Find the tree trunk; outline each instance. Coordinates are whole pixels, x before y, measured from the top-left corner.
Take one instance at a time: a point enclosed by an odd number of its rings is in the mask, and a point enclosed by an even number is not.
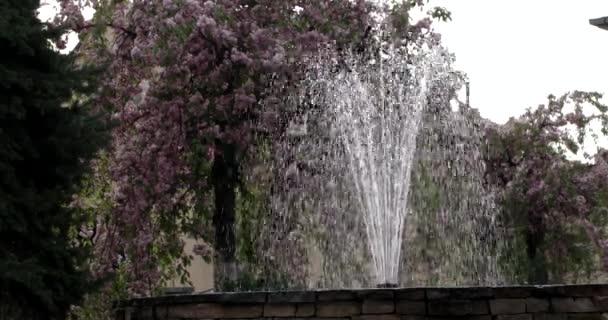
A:
[[[531,284],[547,284],[549,279],[546,260],[545,257],[544,252],[542,252],[542,246],[545,240],[545,231],[544,231],[542,218],[539,217],[529,216],[529,228],[526,234],[527,257],[531,267],[528,273],[528,282]]]
[[[215,280],[215,286],[219,289],[229,283],[234,283],[237,279],[236,253],[235,222],[236,189],[239,181],[239,169],[238,162],[236,158],[236,148],[232,145],[222,145],[215,156],[213,164],[211,177],[214,194],[214,208],[213,223],[215,230],[215,259],[216,263]]]

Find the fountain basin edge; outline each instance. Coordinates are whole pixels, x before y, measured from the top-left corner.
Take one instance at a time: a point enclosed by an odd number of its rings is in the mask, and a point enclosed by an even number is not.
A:
[[[227,319],[316,318],[346,318],[362,320],[437,319],[445,318],[486,320],[501,319],[607,319],[601,317],[608,317],[608,284],[581,285],[506,286],[498,287],[427,287],[293,291],[213,293],[174,295],[116,301],[114,305],[114,319],[119,320]]]

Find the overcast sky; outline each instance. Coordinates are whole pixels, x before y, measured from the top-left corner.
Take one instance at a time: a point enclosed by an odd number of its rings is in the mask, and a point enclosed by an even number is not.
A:
[[[503,124],[510,117],[522,114],[526,108],[545,102],[548,94],[558,95],[571,90],[592,90],[608,94],[608,31],[590,25],[587,20],[608,15],[608,0],[430,0],[430,6],[444,6],[452,12],[452,21],[445,23],[436,23],[435,27],[443,36],[443,42],[457,57],[456,67],[468,74],[471,84],[471,106],[479,109],[482,116]],[[52,17],[54,0],[46,0],[53,5],[42,6],[41,19]],[[77,40],[72,37],[68,47],[73,47]]]
[[[546,101],[546,96],[551,93],[557,95],[577,89],[598,91],[608,94],[608,31],[590,25],[588,19],[608,16],[608,1],[602,0],[431,0],[430,5],[444,6],[452,12],[452,22],[435,24],[437,30],[443,35],[443,42],[457,57],[456,67],[468,74],[471,82],[471,106],[479,109],[482,116],[503,124],[511,116],[516,116],[524,112],[527,107],[535,106]]]

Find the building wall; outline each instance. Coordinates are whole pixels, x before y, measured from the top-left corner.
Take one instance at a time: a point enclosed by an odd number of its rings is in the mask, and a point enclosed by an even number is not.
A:
[[[196,243],[196,240],[189,238],[185,238],[184,252],[193,256],[192,264],[187,269],[190,275],[190,279],[195,292],[201,292],[208,291],[214,288],[214,277],[213,264],[205,262],[201,257],[193,253],[193,248]],[[185,287],[191,285],[182,283],[179,279],[176,278],[168,283],[168,286],[173,287]]]

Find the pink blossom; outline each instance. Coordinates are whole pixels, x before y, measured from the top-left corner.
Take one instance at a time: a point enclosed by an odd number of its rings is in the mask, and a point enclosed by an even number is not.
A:
[[[236,64],[238,64],[246,66],[250,66],[253,62],[251,58],[250,58],[244,53],[235,48],[232,48],[231,53],[231,60]]]
[[[159,216],[169,223],[178,223],[185,211],[184,190],[208,190],[207,182],[200,178],[191,153],[199,152],[212,161],[221,150],[213,143],[218,139],[246,151],[253,147],[258,121],[264,118],[276,119],[266,123],[276,123],[283,110],[280,103],[286,76],[299,70],[291,67],[303,61],[303,57],[321,47],[332,48],[332,43],[346,39],[360,39],[367,26],[368,8],[364,1],[336,0],[309,0],[301,15],[315,24],[314,30],[301,30],[290,22],[294,13],[283,8],[292,8],[301,1],[264,1],[252,8],[241,6],[239,1],[226,0],[216,1],[190,0],[178,6],[173,0],[134,0],[118,2],[103,9],[111,10],[110,15],[97,17],[112,36],[113,50],[108,50],[102,38],[88,37],[87,53],[109,66],[101,81],[101,89],[108,94],[99,95],[97,103],[101,107],[112,106],[117,125],[113,128],[109,170],[112,182],[111,201],[113,205],[111,218],[97,247],[100,274],[112,271],[117,261],[127,262],[130,290],[140,295],[148,295],[161,278],[157,259],[151,247],[161,251],[179,243],[159,222]],[[81,32],[85,23],[77,0],[61,0],[63,16],[58,21]],[[272,72],[277,75],[275,92],[268,93],[267,83],[259,80]],[[205,192],[186,195],[204,203]],[[198,251],[208,256],[212,252],[208,246]],[[269,103],[262,108],[259,101],[267,97]],[[147,89],[143,91],[139,84],[147,82]],[[200,149],[192,150],[194,144],[202,145]],[[199,237],[210,238],[209,231]],[[194,26],[193,30],[181,27]]]
[[[537,180],[539,181],[534,181],[531,186],[526,193],[527,196],[533,196],[542,191],[545,185],[545,182],[542,180]]]

